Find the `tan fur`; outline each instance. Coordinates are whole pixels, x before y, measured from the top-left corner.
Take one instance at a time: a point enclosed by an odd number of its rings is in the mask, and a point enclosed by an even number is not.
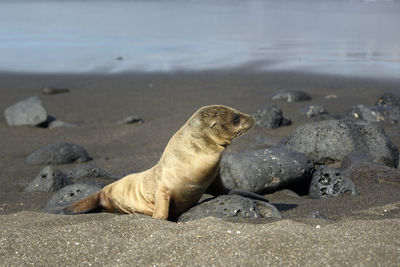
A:
[[[225,148],[235,138],[248,130],[253,126],[255,121],[253,117],[228,107],[220,105],[202,107],[176,132],[167,145],[158,163],[150,169],[143,172],[129,175],[105,187],[97,193],[99,202],[95,205],[86,198],[66,208],[66,213],[77,213],[86,212],[99,206],[110,212],[132,213],[136,212],[146,214],[159,219],[166,219],[177,216],[192,207],[206,191],[216,194],[221,193],[225,190],[219,172],[221,156]],[[92,203],[92,207],[88,207],[88,203]],[[90,198],[95,199],[92,195]]]

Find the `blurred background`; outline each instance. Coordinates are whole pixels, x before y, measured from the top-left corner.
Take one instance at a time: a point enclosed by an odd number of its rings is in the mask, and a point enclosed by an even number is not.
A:
[[[105,1],[96,0],[82,1],[15,1],[0,1],[0,71],[20,72],[65,73],[97,72],[102,73],[165,71],[189,71],[240,68],[256,71],[288,70],[368,77],[400,78],[400,0],[206,0],[177,0],[129,1],[125,0]]]

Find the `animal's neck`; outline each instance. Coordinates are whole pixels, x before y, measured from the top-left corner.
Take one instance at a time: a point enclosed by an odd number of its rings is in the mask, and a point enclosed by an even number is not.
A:
[[[166,148],[162,156],[162,159],[165,153],[173,154],[173,157],[169,157],[170,160],[176,160],[180,162],[186,162],[191,164],[198,160],[204,161],[207,166],[207,168],[218,165],[225,147],[221,146],[216,139],[211,137],[206,133],[200,131],[196,132],[186,129],[187,125],[184,125],[171,139]]]

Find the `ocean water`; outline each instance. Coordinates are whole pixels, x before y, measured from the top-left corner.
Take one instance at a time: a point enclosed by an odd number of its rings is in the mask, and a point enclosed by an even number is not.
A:
[[[68,72],[72,73],[91,72],[105,73],[162,71],[188,71],[236,68],[240,67],[264,71],[289,70],[369,77],[400,78],[400,0],[388,1],[320,0],[178,0],[130,1],[126,0],[102,1],[98,0],[74,1],[2,0],[0,4],[0,71],[54,73]]]

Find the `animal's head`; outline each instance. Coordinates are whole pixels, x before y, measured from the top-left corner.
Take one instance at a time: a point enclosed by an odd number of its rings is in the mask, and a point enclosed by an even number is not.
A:
[[[206,106],[199,109],[192,117],[189,121],[189,125],[198,128],[202,135],[208,137],[218,145],[224,147],[228,145],[237,137],[246,132],[255,124],[255,120],[253,116],[241,112],[235,109],[221,105],[214,105],[210,106]]]

